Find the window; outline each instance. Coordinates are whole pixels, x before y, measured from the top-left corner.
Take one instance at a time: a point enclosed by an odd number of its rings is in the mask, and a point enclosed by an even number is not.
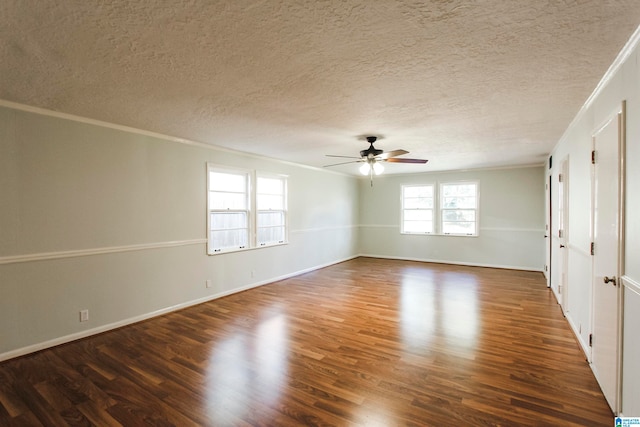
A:
[[[282,176],[263,176],[250,171],[220,168],[208,163],[207,172],[208,254],[214,254],[286,243],[287,238],[287,178]]]
[[[265,177],[259,176],[257,179],[257,244],[260,246],[282,243],[285,241],[286,226],[286,179],[282,177]]]
[[[210,169],[208,175],[208,195],[209,253],[217,253],[226,250],[234,250],[246,248],[249,244],[250,230],[249,191],[249,174],[245,172],[217,171]]]
[[[472,235],[477,235],[478,184],[471,182],[460,183],[442,184],[440,199],[441,229],[443,234]]]
[[[478,182],[457,182],[453,183],[410,185],[402,185],[401,190],[401,234],[431,234],[476,236],[478,231],[477,213],[478,209]]]
[[[433,185],[402,186],[402,218],[401,233],[432,233],[434,228],[433,225],[433,203],[434,205]]]

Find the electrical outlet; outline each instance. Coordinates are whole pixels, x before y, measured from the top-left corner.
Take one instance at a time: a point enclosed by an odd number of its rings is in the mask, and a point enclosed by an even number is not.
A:
[[[253,270],[251,270],[251,278],[254,278],[255,274],[255,271]]]
[[[80,322],[87,322],[89,319],[89,311],[88,309],[84,309],[79,312],[80,318]]]
[[[211,288],[212,284],[212,281],[210,280],[206,280],[205,283],[206,288]]]

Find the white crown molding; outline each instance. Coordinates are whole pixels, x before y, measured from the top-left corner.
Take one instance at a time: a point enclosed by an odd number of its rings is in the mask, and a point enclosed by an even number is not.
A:
[[[291,166],[334,174],[353,177],[352,175],[319,167],[311,166],[242,151],[232,149],[216,145],[163,134],[122,125],[115,124],[103,121],[37,107],[0,99],[0,107],[4,107],[26,112],[78,122],[141,135],[181,144],[238,155],[261,160],[267,160]]]
[[[640,25],[634,32],[618,54],[614,61],[607,70],[591,94],[586,100],[558,141],[552,150],[551,153],[555,152],[559,144],[566,139],[568,135],[577,124],[596,99],[607,85],[614,77],[621,67],[634,51],[640,42]]]

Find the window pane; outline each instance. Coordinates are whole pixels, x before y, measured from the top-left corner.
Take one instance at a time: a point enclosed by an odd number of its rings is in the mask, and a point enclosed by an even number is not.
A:
[[[424,198],[404,198],[404,208],[409,209],[422,208],[429,209],[433,208],[433,198],[422,197]]]
[[[476,208],[476,196],[473,197],[444,197],[443,204],[443,208]]]
[[[263,245],[273,243],[278,243],[284,241],[284,234],[285,230],[283,226],[275,227],[260,228],[258,231],[258,244]]]
[[[283,183],[283,179],[258,177],[257,182],[257,189],[258,193],[263,194],[275,194],[280,195],[284,194]]]
[[[476,229],[475,222],[443,222],[443,233],[448,234],[476,234]]]
[[[258,211],[257,216],[257,241],[258,245],[264,245],[284,242],[286,230],[285,228],[286,218],[286,178],[273,178],[257,177],[257,187],[256,202]]]
[[[247,186],[247,178],[246,174],[239,174],[216,172],[210,171],[209,176],[209,189],[213,191],[240,192],[246,192]]]
[[[402,204],[403,210],[402,215],[403,219],[402,230],[403,233],[429,233],[433,232],[433,212],[434,202],[433,193],[434,195],[433,185],[418,185],[414,186],[402,186]]]
[[[247,201],[246,194],[242,193],[238,193],[218,192],[211,191],[209,194],[209,209],[211,210],[232,209],[236,210],[243,209],[247,209]]]
[[[421,220],[432,221],[433,217],[433,210],[404,210],[404,221],[412,221]]]
[[[247,216],[246,212],[215,212],[210,214],[210,226],[211,230],[236,229],[247,229]]]
[[[284,212],[258,212],[258,227],[279,226],[284,225]]]
[[[403,187],[403,197],[408,198],[433,197],[433,186],[429,185],[430,186],[409,186]]]
[[[443,210],[442,213],[443,222],[453,222],[457,221],[466,222],[471,222],[475,221],[475,210]]]
[[[246,229],[241,230],[228,230],[212,231],[210,232],[211,246],[214,250],[228,248],[237,248],[246,247],[248,243],[248,233]]]
[[[281,195],[271,195],[259,194],[257,197],[257,208],[261,210],[266,210],[270,209],[277,210],[284,210],[284,197]]]
[[[452,196],[455,197],[463,197],[467,196],[474,197],[476,196],[476,189],[477,185],[475,183],[471,184],[446,184],[442,186],[443,192],[443,196],[446,197]]]
[[[403,226],[403,231],[406,233],[431,233],[433,229],[433,221],[404,221]]]

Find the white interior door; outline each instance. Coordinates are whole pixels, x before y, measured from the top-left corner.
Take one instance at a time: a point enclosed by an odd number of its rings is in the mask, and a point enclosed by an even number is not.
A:
[[[559,287],[558,292],[559,296],[558,300],[565,315],[568,308],[568,259],[569,255],[568,251],[569,233],[569,212],[568,208],[569,204],[569,159],[564,159],[561,165],[561,172],[559,176],[558,195],[558,210],[559,232]]]
[[[552,259],[552,254],[553,238],[550,236],[552,232],[552,219],[553,209],[551,193],[551,189],[553,177],[552,175],[548,175],[545,187],[546,191],[545,194],[547,209],[546,216],[545,237],[547,246],[545,264],[545,275],[547,283],[547,287],[551,287]]]
[[[551,195],[555,209],[553,213],[553,221],[551,245],[550,249],[552,270],[551,279],[551,288],[558,302],[564,310],[563,292],[563,288],[566,288],[567,264],[567,232],[566,199],[565,195],[566,191],[566,172],[568,165],[566,158],[561,164],[559,172],[551,182],[555,188],[555,192],[552,191]]]
[[[603,126],[593,137],[595,155],[593,178],[594,182],[593,215],[594,258],[593,271],[593,317],[592,340],[592,368],[606,398],[612,409],[617,413],[619,376],[618,371],[620,326],[619,328],[620,302],[619,270],[621,232],[620,215],[620,157],[622,112]]]

